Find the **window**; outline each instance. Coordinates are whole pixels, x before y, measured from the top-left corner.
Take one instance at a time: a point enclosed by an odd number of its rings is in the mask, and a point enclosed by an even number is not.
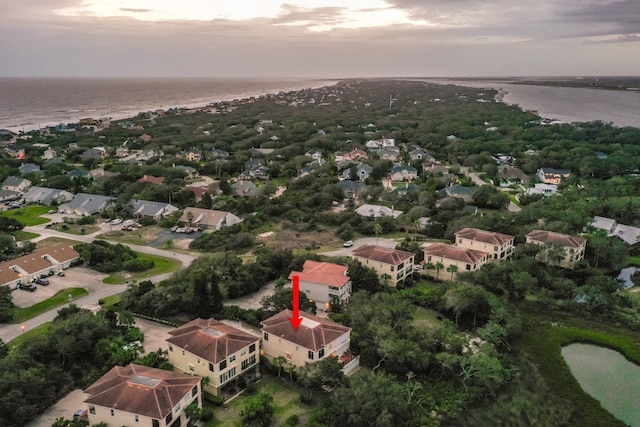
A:
[[[324,356],[325,352],[325,349],[324,348],[320,350],[318,354],[318,358],[320,359]]]
[[[182,350],[182,356],[185,356],[185,352],[186,351]]]
[[[173,413],[171,412],[170,411],[165,420],[165,422],[167,425],[172,421],[173,417]]]
[[[110,409],[110,415],[113,416],[114,416],[114,409]]]
[[[471,268],[470,264],[466,264],[465,269],[466,267],[466,270],[470,271],[471,269]]]
[[[197,363],[200,364],[200,358],[197,358]]]
[[[268,333],[264,332],[266,333],[263,333],[263,339],[266,341],[268,341],[269,336]]]
[[[291,360],[292,358],[292,357],[291,353],[287,352],[286,351],[285,356],[287,360]]]
[[[498,246],[494,246],[494,250],[493,248],[494,252],[496,252],[498,251]]]
[[[193,398],[194,397],[197,395],[198,391],[198,387],[196,385],[192,390],[191,394]]]
[[[194,365],[190,364],[189,365],[189,371],[191,372],[195,372],[195,370]]]
[[[308,351],[308,358],[311,360],[315,359],[314,358],[314,352],[312,351]]]
[[[95,406],[91,405],[89,405],[89,413],[91,414],[95,414]]]
[[[160,420],[153,419],[152,422],[152,427],[158,427],[160,426],[159,421]]]
[[[235,362],[236,358],[236,356],[234,355],[232,356],[230,356],[229,359],[229,363],[231,363]]]
[[[242,349],[241,352],[241,356],[244,356],[247,352],[247,350],[246,349]]]
[[[234,377],[235,377],[236,372],[235,367],[233,367],[226,372],[220,375],[220,384],[224,383],[225,382]]]
[[[247,359],[242,362],[241,367],[241,368],[243,371],[256,363],[256,357],[254,354]]]
[[[173,352],[173,348],[172,345],[169,345],[169,351],[172,352]]]
[[[209,369],[212,373],[214,371],[214,367],[213,363],[209,363]]]
[[[227,364],[226,360],[222,360],[224,361],[220,362],[219,366],[219,370],[221,371],[225,369],[227,365]]]
[[[253,345],[252,343],[249,347],[249,352],[251,353],[255,351],[256,349],[256,344],[254,343]]]
[[[178,413],[176,412],[180,411],[181,407],[179,402],[174,408],[174,412]]]
[[[391,266],[390,269],[393,273],[394,270],[394,266]]]
[[[458,243],[461,244],[462,244],[462,239],[459,239]]]

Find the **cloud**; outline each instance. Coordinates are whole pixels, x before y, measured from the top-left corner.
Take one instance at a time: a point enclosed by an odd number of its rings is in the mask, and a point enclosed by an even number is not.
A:
[[[339,24],[345,21],[342,15],[346,8],[334,7],[304,8],[289,4],[284,3],[281,7],[281,12],[278,17],[271,20],[272,24],[280,25],[313,24],[311,25],[334,24]]]
[[[132,8],[120,8],[119,10],[124,12],[141,13],[151,12],[154,10],[150,9]]]

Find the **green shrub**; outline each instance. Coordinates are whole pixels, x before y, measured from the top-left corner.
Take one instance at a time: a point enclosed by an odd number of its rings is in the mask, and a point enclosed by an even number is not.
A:
[[[123,269],[130,272],[139,272],[143,271],[148,270],[154,267],[155,263],[151,260],[132,259],[132,260],[125,261],[122,265]]]
[[[76,224],[81,225],[86,225],[95,224],[96,220],[93,216],[84,216],[76,220]]]
[[[300,422],[299,417],[299,416],[295,414],[290,416],[286,419],[284,426],[289,427],[291,427],[299,425]]]
[[[150,217],[141,217],[137,222],[142,225],[145,226],[157,225],[157,221],[154,218]]]
[[[208,422],[212,420],[213,418],[213,412],[211,409],[207,408],[203,408],[202,413],[200,417],[200,421],[204,422]]]

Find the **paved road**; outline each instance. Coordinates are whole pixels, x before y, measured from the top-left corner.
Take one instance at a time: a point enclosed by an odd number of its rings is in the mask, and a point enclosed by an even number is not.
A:
[[[342,248],[337,250],[320,253],[320,255],[333,256],[351,256],[352,251],[357,248],[364,245],[371,244],[380,246],[388,248],[396,248],[397,242],[392,239],[371,237],[368,237],[355,240],[353,246],[348,248]]]
[[[88,307],[97,306],[100,299],[126,291],[127,285],[109,285],[101,283],[97,284],[84,280],[69,285],[80,285],[88,290],[89,295],[70,302],[33,318],[18,325],[0,325],[0,338],[6,343],[14,339],[22,333],[22,325],[25,330],[30,330],[54,319],[59,309],[72,303],[82,307]],[[88,235],[73,235],[48,229],[44,225],[25,227],[24,231],[40,234],[34,241],[38,241],[50,237],[55,237],[91,243],[102,230]],[[132,249],[138,252],[171,258],[179,260],[185,268],[197,257],[187,254],[163,250],[147,246],[128,244]],[[174,273],[166,273],[161,275],[151,276],[145,279],[158,282],[168,278]],[[71,271],[68,276],[70,283],[73,278]]]

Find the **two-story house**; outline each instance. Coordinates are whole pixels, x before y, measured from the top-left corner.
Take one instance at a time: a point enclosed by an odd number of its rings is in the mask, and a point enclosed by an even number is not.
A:
[[[32,182],[26,178],[22,178],[14,176],[9,176],[3,181],[1,185],[1,189],[6,190],[17,192],[23,192],[29,188],[32,184]]]
[[[374,269],[383,280],[391,286],[396,287],[398,283],[404,282],[405,278],[410,276],[413,270],[415,255],[414,253],[373,245],[364,245],[357,248],[352,251],[352,256],[359,261],[365,266]]]
[[[487,231],[474,228],[465,228],[455,233],[455,241],[456,245],[465,248],[485,252],[489,254],[489,260],[503,260],[508,258],[513,254],[515,236],[494,232]]]
[[[415,180],[418,175],[417,169],[411,166],[405,165],[399,165],[401,166],[396,166],[391,169],[389,175],[391,180],[396,182],[401,181],[408,181]]]
[[[573,268],[575,264],[584,258],[586,246],[586,239],[581,237],[568,235],[544,230],[534,230],[526,235],[526,243],[536,244],[544,247],[535,258],[549,265],[555,265],[567,268]],[[554,246],[562,250],[556,253],[552,250]]]
[[[317,316],[302,311],[298,312],[302,320],[297,330],[293,328],[289,320],[293,314],[291,310],[284,310],[262,322],[262,350],[269,359],[283,357],[288,363],[297,367],[301,367],[308,363],[313,363],[328,357],[337,357],[344,363],[343,370],[345,374],[359,364],[359,359],[354,357],[349,350],[351,328]]]
[[[230,397],[230,385],[242,387],[244,380],[254,378],[260,374],[258,370],[260,338],[216,320],[198,318],[168,333],[172,336],[167,341],[169,348],[168,357],[175,370],[198,376],[209,378],[208,384],[203,385],[205,391],[224,398]]]
[[[185,156],[186,160],[194,162],[199,162],[202,158],[202,151],[193,147],[186,152]]]
[[[102,423],[108,426],[186,427],[190,421],[185,412],[186,408],[193,404],[202,409],[201,377],[188,375],[140,365],[132,364],[125,367],[115,366],[85,390],[89,396],[84,402],[87,406],[87,415],[90,426]]]
[[[539,168],[536,173],[537,178],[542,182],[548,184],[553,184],[558,185],[562,183],[562,181],[567,179],[571,177],[571,171],[565,169],[543,168]]]
[[[424,247],[424,258],[426,266],[431,264],[436,271],[436,277],[448,277],[444,275],[448,274],[452,281],[457,272],[471,271],[475,271],[488,262],[489,255],[488,253],[463,247],[441,243],[432,243]],[[438,270],[438,263],[441,265]]]
[[[302,272],[292,271],[289,276],[290,281],[295,276],[299,276],[299,286],[300,292],[304,292],[311,301],[315,302],[318,309],[326,311],[330,310],[332,305],[339,305],[347,302],[351,294],[351,281],[349,276],[347,276],[347,267],[326,262],[319,262],[308,260],[304,263]]]
[[[322,160],[322,152],[319,150],[314,148],[309,150],[305,153],[305,156],[312,158],[313,160],[320,161]]]

